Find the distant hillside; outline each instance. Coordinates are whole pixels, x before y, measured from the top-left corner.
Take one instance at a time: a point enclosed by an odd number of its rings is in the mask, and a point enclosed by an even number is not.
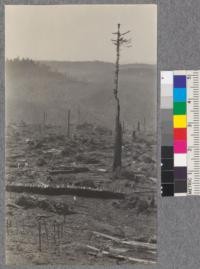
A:
[[[6,113],[8,121],[18,121],[23,120],[27,122],[33,122],[37,123],[42,121],[44,111],[48,112],[48,121],[51,123],[63,124],[65,119],[65,113],[70,107],[72,115],[72,120],[75,124],[78,120],[78,111],[80,111],[81,121],[95,122],[113,128],[113,121],[115,108],[113,96],[114,64],[102,62],[64,62],[48,61],[34,62],[30,60],[11,60],[6,62]],[[155,126],[156,100],[156,70],[154,66],[141,64],[120,65],[119,89],[121,101],[122,120],[129,126],[136,126],[138,119],[142,123],[146,118],[146,127],[151,128]]]

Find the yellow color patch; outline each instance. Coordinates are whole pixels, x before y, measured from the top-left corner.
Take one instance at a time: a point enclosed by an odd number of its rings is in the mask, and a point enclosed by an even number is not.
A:
[[[173,118],[173,124],[174,128],[186,128],[187,126],[187,119],[186,115],[174,115]]]

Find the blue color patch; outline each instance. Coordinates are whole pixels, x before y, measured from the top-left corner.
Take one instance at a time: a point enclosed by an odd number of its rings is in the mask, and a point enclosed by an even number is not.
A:
[[[173,79],[174,87],[175,88],[186,88],[186,76],[184,75],[174,75]]]
[[[173,91],[173,101],[176,102],[186,102],[186,88],[174,88]]]

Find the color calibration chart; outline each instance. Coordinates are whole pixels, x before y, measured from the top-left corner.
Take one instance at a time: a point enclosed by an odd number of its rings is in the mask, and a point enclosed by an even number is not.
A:
[[[162,71],[161,74],[161,196],[177,196],[200,195],[200,125],[200,71]]]

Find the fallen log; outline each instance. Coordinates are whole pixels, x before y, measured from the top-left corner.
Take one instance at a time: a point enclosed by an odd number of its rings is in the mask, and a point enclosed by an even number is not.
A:
[[[118,192],[113,192],[108,190],[100,189],[89,188],[85,187],[67,186],[52,186],[46,185],[44,184],[40,186],[27,184],[26,185],[22,184],[14,184],[7,184],[6,187],[6,191],[10,192],[23,193],[23,192],[28,193],[46,195],[69,195],[85,197],[89,198],[108,199],[124,199],[126,194]]]
[[[86,245],[86,247],[92,250],[96,251],[100,251],[101,250],[97,248],[89,245]]]
[[[102,250],[92,246],[88,245],[86,245],[87,249],[88,247],[89,249],[97,252],[97,256],[99,254],[108,256],[109,257],[117,259],[123,261],[135,262],[147,264],[154,264],[157,262],[150,260],[142,259],[126,256],[113,253],[108,251]],[[96,255],[95,254],[95,253],[89,252],[88,254]]]
[[[60,168],[62,169],[53,169],[49,171],[49,174],[52,175],[63,174],[78,173],[88,172],[90,171],[89,168],[85,167],[71,167],[73,168],[64,169]]]
[[[16,155],[11,155],[7,156],[7,160],[11,159],[24,158],[24,154],[14,154]]]
[[[147,243],[131,240],[132,241],[128,241],[112,236],[102,233],[94,231],[93,230],[93,234],[94,234],[99,237],[101,237],[112,240],[113,241],[123,244],[135,247],[141,247],[149,249],[154,250],[156,249],[156,245],[151,243]]]
[[[5,205],[9,208],[16,209],[20,209],[21,207],[17,205],[12,203],[9,203]]]

